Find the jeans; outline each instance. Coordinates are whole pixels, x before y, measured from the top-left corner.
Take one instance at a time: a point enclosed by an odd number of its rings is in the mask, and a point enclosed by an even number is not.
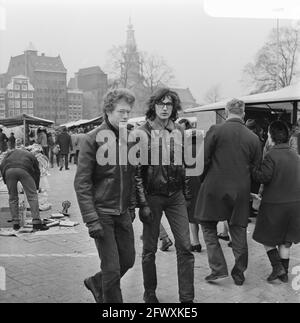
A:
[[[175,239],[175,245],[177,257],[177,270],[179,290],[179,297],[180,301],[192,301],[194,298],[194,257],[190,250],[191,246],[190,241],[188,216],[184,197],[182,191],[174,193],[171,197],[159,195],[151,195],[146,198],[154,218],[151,224],[143,223],[143,246],[142,265],[144,282],[145,296],[148,295],[154,294],[157,286],[157,279],[155,257],[160,230],[160,224],[163,211],[164,211]]]
[[[24,170],[20,168],[11,168],[6,171],[5,179],[6,177],[6,184],[8,188],[9,197],[9,201],[10,211],[12,216],[13,224],[19,224],[20,220],[19,219],[19,202],[17,184],[19,182],[21,182],[27,198],[28,202],[30,206],[31,214],[33,218],[33,224],[38,224],[42,222],[39,215],[39,207],[37,190],[35,182],[31,175]]]
[[[123,303],[120,285],[120,279],[134,264],[135,258],[134,235],[130,214],[129,212],[121,215],[107,215],[99,214],[99,217],[104,230],[104,237],[100,239],[95,239],[96,245],[101,262],[101,271],[94,275],[93,279],[99,287],[99,291],[102,291],[104,303]]]
[[[164,240],[164,239],[168,238],[168,235],[165,229],[162,224],[160,224],[160,228],[159,237],[160,240]]]
[[[206,244],[208,257],[208,262],[213,274],[221,275],[228,274],[228,270],[225,258],[217,236],[217,222],[211,221],[202,221],[201,224],[204,239]],[[234,278],[238,278],[243,279],[243,274],[247,268],[248,264],[248,257],[247,234],[247,228],[229,224],[229,231],[231,236],[232,242],[232,249],[234,254],[235,260],[235,264],[232,270],[231,274]]]
[[[63,159],[65,163],[65,169],[69,168],[68,167],[68,154],[60,154],[60,162],[59,162],[61,169],[63,166]]]

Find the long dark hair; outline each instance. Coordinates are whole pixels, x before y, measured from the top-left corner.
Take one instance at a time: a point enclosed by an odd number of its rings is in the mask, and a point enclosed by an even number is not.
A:
[[[155,105],[161,102],[164,98],[168,97],[172,99],[173,107],[172,112],[170,118],[173,122],[174,121],[178,118],[178,113],[182,108],[180,99],[177,93],[168,88],[161,88],[156,91],[150,98],[147,103],[148,107],[148,109],[146,113],[146,119],[148,119],[152,121],[154,120],[156,116]]]

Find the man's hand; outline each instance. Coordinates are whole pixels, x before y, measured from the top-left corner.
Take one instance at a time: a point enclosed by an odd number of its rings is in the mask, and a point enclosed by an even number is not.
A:
[[[95,239],[99,239],[103,237],[104,235],[104,230],[102,225],[99,220],[98,220],[87,223],[86,226],[88,227],[88,231],[91,238]]]
[[[141,221],[141,222],[151,224],[153,220],[153,216],[149,207],[150,206],[145,206],[139,209],[139,217]]]

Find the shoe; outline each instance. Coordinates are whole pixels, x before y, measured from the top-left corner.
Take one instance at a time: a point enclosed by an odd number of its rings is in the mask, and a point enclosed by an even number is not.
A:
[[[222,240],[229,241],[230,241],[230,237],[228,235],[218,234],[217,237]]]
[[[33,224],[33,230],[40,231],[45,231],[49,229],[49,227],[48,227],[44,224],[42,223],[38,223],[40,224]]]
[[[240,286],[242,286],[244,283],[245,279],[241,279],[236,277],[233,277],[233,278],[235,285]]]
[[[287,283],[289,279],[288,278],[288,273],[289,263],[289,259],[281,259],[281,262],[285,270],[286,274],[279,276],[279,278],[282,282]]]
[[[202,249],[202,248],[201,244],[196,245],[192,246],[191,247],[191,252],[196,252],[201,253]]]
[[[151,294],[144,293],[144,297],[143,298],[145,303],[159,303],[159,301],[156,296],[155,293],[151,293]]]
[[[213,273],[211,274],[206,277],[205,278],[206,281],[209,282],[214,282],[228,277],[228,274],[215,274]]]
[[[14,224],[13,226],[13,230],[18,231],[20,229],[20,225],[18,224]]]
[[[283,266],[281,262],[281,261],[277,248],[275,248],[273,249],[268,251],[267,254],[268,256],[273,269],[272,272],[267,279],[268,282],[271,282],[281,277],[282,276],[285,280],[284,275],[286,275],[286,271]]]
[[[62,171],[63,167],[60,167],[59,170]]]
[[[228,247],[232,248],[232,242],[231,240],[228,244]]]
[[[173,243],[169,238],[166,238],[162,239],[162,244],[160,250],[163,251],[168,251],[168,248],[173,245]]]
[[[70,168],[65,168],[66,170],[70,170]]]
[[[103,298],[101,290],[99,291],[95,285],[93,279],[93,277],[89,277],[84,280],[84,284],[87,289],[92,293],[94,298],[97,304],[98,303],[103,303]]]

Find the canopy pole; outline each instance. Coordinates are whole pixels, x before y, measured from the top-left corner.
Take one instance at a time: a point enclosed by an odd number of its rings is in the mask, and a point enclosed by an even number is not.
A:
[[[292,120],[292,124],[295,125],[297,124],[297,120],[298,108],[298,101],[293,101],[293,113]]]
[[[24,131],[24,146],[26,146],[26,122],[25,117],[23,121]]]

